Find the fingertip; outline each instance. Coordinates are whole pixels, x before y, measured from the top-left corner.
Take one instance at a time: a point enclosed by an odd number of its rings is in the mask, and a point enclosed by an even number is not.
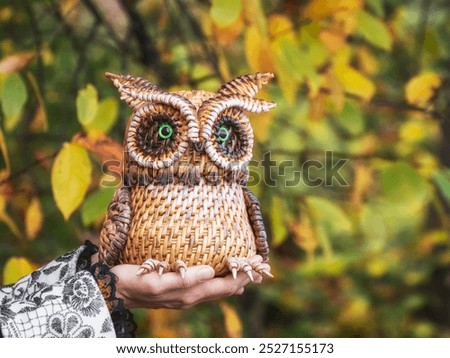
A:
[[[256,284],[260,284],[263,280],[263,276],[258,273],[254,272],[254,279],[253,283]]]
[[[200,281],[208,280],[214,278],[215,274],[215,273],[214,269],[210,266],[204,265],[205,266],[201,266],[197,267],[197,271],[196,276]]]

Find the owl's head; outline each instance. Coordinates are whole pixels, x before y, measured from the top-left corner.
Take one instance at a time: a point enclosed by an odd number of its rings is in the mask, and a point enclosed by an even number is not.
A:
[[[143,78],[117,74],[105,73],[118,89],[122,99],[134,110],[127,124],[124,142],[125,153],[124,168],[124,177],[128,184],[165,184],[174,182],[195,185],[203,181],[215,183],[225,180],[245,184],[248,177],[248,164],[252,157],[253,139],[253,132],[246,112],[258,113],[268,111],[275,107],[274,103],[254,98],[257,92],[274,76],[270,73],[259,73],[252,75],[244,75],[224,84],[216,93],[201,91],[166,92]]]

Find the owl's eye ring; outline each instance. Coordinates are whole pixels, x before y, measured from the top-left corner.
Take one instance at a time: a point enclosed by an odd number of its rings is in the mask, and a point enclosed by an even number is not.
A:
[[[164,123],[160,125],[158,129],[158,135],[161,139],[165,140],[171,138],[174,132],[174,131],[171,125],[167,123]]]
[[[227,127],[229,126],[222,125],[217,132],[217,139],[219,143],[223,143],[227,141],[230,137],[231,133],[231,128]]]

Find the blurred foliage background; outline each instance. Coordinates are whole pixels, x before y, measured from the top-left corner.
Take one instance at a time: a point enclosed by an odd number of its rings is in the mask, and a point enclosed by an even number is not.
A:
[[[89,239],[96,243],[104,213],[114,191],[100,186],[102,162],[120,158],[124,127],[130,111],[104,76],[105,71],[129,73],[150,79],[161,87],[172,90],[195,88],[215,91],[225,81],[244,73],[271,71],[277,78],[258,96],[278,103],[275,111],[252,118],[256,139],[250,186],[261,202],[271,240],[271,261],[275,278],[257,287],[248,287],[243,296],[202,305],[186,311],[135,310],[140,336],[171,337],[247,336],[292,337],[450,337],[450,239],[449,234],[450,168],[450,44],[449,3],[445,0],[313,0],[309,1],[215,0],[107,0],[0,0],[0,268],[4,285]],[[333,179],[333,163],[325,151],[333,151],[333,161],[347,160],[338,172],[344,181]],[[276,165],[261,160],[268,151]],[[327,169],[313,168],[320,161]]]

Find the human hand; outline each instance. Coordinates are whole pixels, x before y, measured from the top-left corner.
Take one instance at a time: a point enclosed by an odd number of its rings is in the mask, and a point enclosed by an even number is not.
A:
[[[249,277],[243,272],[239,272],[235,280],[230,274],[224,277],[214,277],[214,271],[212,267],[204,265],[198,266],[188,267],[183,279],[179,273],[169,272],[160,276],[157,272],[135,276],[139,266],[135,265],[124,264],[113,267],[111,270],[118,278],[116,285],[116,297],[123,299],[125,307],[130,308],[160,308],[183,309],[191,307],[202,302],[219,299],[233,295],[240,295],[244,292],[244,288],[250,281]],[[253,283],[261,283],[263,278],[260,274],[253,272],[254,279]],[[263,260],[258,255],[256,260]]]

